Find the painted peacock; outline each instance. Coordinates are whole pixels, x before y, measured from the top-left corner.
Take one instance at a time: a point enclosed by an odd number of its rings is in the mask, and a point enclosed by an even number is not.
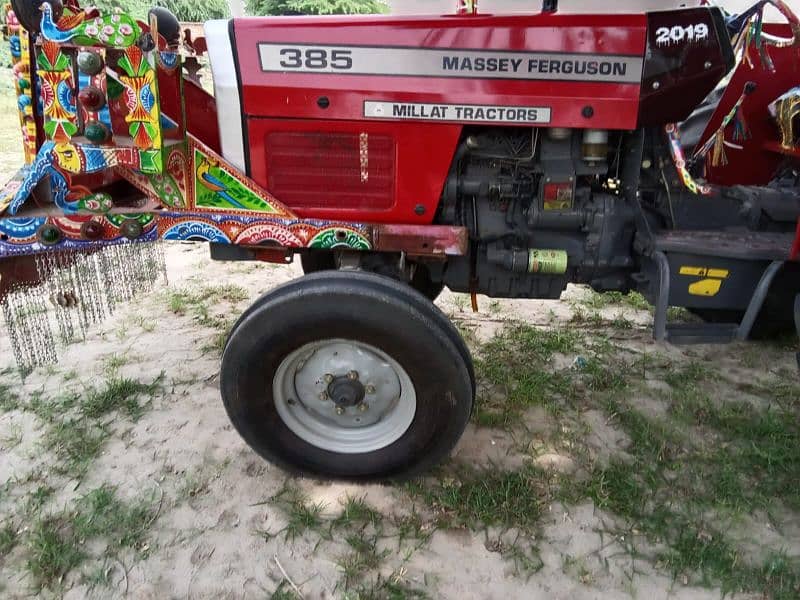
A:
[[[141,34],[141,29],[136,21],[130,16],[117,12],[111,14],[83,20],[64,17],[57,22],[54,20],[52,7],[49,2],[43,2],[40,7],[42,14],[40,25],[40,30],[45,39],[61,43],[69,42],[84,46],[112,45],[119,48],[126,48],[132,46]]]

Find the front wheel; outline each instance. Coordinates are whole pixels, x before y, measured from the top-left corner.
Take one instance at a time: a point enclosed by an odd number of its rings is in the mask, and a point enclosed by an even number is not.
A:
[[[382,479],[405,478],[423,472],[449,454],[463,432],[470,416],[474,393],[468,354],[452,340],[459,334],[432,303],[424,302],[413,290],[386,277],[360,272],[325,272],[299,279],[267,294],[245,314],[233,330],[224,352],[221,371],[222,398],[233,424],[248,443],[265,458],[289,470],[319,476],[353,479]]]

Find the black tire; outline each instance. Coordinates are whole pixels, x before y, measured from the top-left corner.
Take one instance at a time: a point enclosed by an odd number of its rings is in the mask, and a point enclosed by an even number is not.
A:
[[[437,308],[407,286],[381,276],[360,272],[335,272],[331,271],[308,276],[273,290],[247,311],[233,329],[223,355],[220,379],[223,401],[234,426],[253,449],[272,462],[290,471],[319,476],[359,480],[408,478],[425,471],[445,457],[457,443],[469,419],[474,400],[474,386],[471,381],[469,363],[452,339],[459,334]],[[283,360],[298,349],[324,339],[345,339],[372,346],[396,361],[410,378],[416,392],[416,409],[410,425],[396,441],[374,451],[357,454],[336,452],[313,445],[293,432],[278,413],[273,392],[273,378]]]
[[[427,268],[419,263],[412,279],[408,284],[431,301],[435,301],[444,289],[444,283],[433,281]],[[337,270],[334,254],[327,251],[313,251],[301,253],[301,264],[305,275],[329,270]],[[399,275],[396,269],[385,263],[377,263],[372,269],[368,263],[364,268],[365,271],[376,273],[399,280]]]
[[[430,317],[436,321],[439,328],[448,335],[451,341],[456,347],[462,359],[467,366],[474,397],[477,389],[473,362],[470,351],[463,338],[447,316],[440,310],[430,310],[429,306],[432,301],[420,292],[411,287],[416,294],[409,295],[408,299],[421,311],[428,311]],[[270,299],[271,294],[267,293],[254,302],[251,306],[247,308],[234,325],[229,335],[229,339],[233,332],[246,317],[263,303]],[[378,276],[383,277],[386,285],[392,285],[398,288],[410,289],[407,285],[392,278],[384,276]]]
[[[42,0],[11,0],[12,8],[19,22],[23,28],[30,32],[34,33],[39,31],[42,14],[40,7],[44,1]],[[61,17],[63,13],[63,5],[61,0],[44,0],[52,7],[52,17],[56,23]]]

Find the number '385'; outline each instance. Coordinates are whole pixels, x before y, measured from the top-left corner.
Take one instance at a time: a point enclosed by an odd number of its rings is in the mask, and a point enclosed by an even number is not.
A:
[[[280,50],[281,61],[280,63],[281,67],[289,69],[305,69],[318,70],[330,68],[340,70],[347,70],[353,68],[352,51],[348,50],[317,48],[309,48],[305,49],[297,48],[284,48]]]

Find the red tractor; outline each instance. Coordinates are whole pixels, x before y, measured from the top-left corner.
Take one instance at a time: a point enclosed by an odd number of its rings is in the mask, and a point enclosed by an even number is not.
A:
[[[229,336],[222,361],[221,393],[231,419],[246,441],[265,458],[294,471],[355,479],[406,477],[424,471],[448,454],[468,423],[476,391],[470,353],[454,327],[432,302],[442,289],[507,298],[559,298],[569,282],[584,283],[599,291],[640,291],[655,307],[655,338],[675,343],[720,342],[794,330],[800,308],[798,156],[796,120],[800,109],[800,22],[780,0],[759,2],[743,15],[729,16],[711,6],[631,14],[561,14],[555,1],[545,1],[539,15],[481,15],[473,1],[451,16],[411,16],[241,18],[205,23],[205,39],[189,40],[168,11],[152,10],[147,23],[51,0],[13,0],[9,23],[16,38],[17,82],[28,163],[0,196],[0,257],[98,251],[102,247],[156,239],[209,241],[213,259],[288,262],[298,255],[308,276],[266,294],[243,314]],[[209,96],[181,66],[208,49],[216,94]],[[667,323],[667,307],[684,306],[705,320],[693,325]],[[762,15],[767,4],[779,8],[787,23],[768,26]]]

